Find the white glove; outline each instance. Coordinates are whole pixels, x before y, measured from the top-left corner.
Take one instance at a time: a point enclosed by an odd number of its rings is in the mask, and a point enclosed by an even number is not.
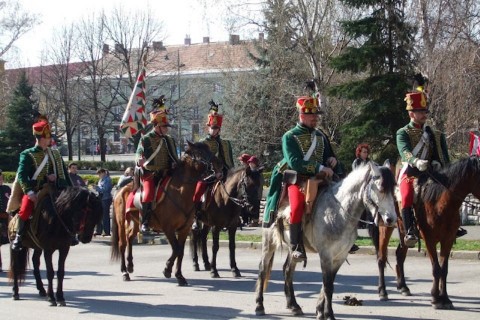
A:
[[[441,163],[435,160],[433,160],[431,164],[434,171],[437,171],[441,170],[442,167]]]
[[[420,171],[424,171],[427,170],[428,166],[428,160],[423,160],[418,158],[414,160],[414,166],[418,168]]]

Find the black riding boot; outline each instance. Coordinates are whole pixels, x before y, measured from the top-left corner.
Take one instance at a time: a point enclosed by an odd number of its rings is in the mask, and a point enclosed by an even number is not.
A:
[[[19,251],[23,248],[22,243],[22,239],[25,229],[25,221],[18,217],[18,223],[17,227],[16,236],[13,242],[12,241],[11,249],[14,251]]]
[[[296,262],[304,261],[306,260],[306,256],[305,251],[303,245],[303,238],[302,223],[297,223],[295,224],[290,224],[290,241],[292,252],[292,260]]]
[[[406,246],[410,248],[414,247],[418,240],[418,239],[415,233],[413,211],[411,207],[407,207],[402,209],[402,217],[404,225],[405,230],[405,234],[404,241]]]
[[[142,203],[142,222],[141,231],[142,233],[148,231],[148,227],[149,223],[152,213],[152,203]]]
[[[192,230],[199,230],[201,227],[201,223],[199,220],[202,216],[202,205],[203,203],[201,201],[193,203],[195,204],[195,209],[194,220],[192,226]]]

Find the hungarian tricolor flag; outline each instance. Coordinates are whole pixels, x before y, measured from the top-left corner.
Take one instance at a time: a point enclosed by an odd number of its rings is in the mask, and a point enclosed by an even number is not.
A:
[[[471,155],[475,155],[480,156],[480,135],[477,134],[473,132],[470,132],[470,139],[469,154]]]
[[[146,111],[146,71],[144,67],[143,67],[138,77],[135,85],[132,92],[124,114],[121,121],[120,128],[123,133],[125,137],[129,138],[145,128],[147,124]]]

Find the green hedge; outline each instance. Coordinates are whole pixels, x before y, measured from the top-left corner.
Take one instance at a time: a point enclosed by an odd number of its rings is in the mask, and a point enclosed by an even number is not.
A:
[[[94,174],[80,174],[80,177],[84,180],[88,180],[89,185],[94,185],[98,184],[99,179],[98,175]],[[4,170],[3,174],[5,183],[13,183],[15,178],[16,172],[5,172]],[[113,186],[114,186],[118,183],[119,177],[117,176],[113,176],[115,177],[111,177]]]

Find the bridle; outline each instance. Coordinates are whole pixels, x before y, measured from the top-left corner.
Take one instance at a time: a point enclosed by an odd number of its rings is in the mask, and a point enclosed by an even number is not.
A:
[[[247,176],[245,170],[243,173],[242,171],[242,176],[239,183],[238,182],[237,194],[242,196],[240,197],[242,198],[237,198],[232,196],[227,190],[225,185],[223,181],[220,182],[224,191],[227,195],[229,199],[230,200],[236,205],[243,208],[248,207],[248,206],[253,207],[254,205],[250,202],[247,191]]]

